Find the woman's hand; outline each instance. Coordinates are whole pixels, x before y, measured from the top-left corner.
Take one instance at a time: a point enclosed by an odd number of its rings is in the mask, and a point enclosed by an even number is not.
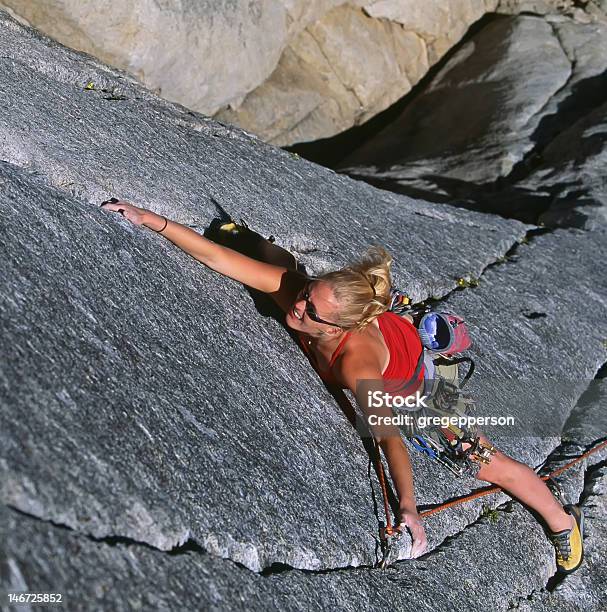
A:
[[[103,209],[121,213],[126,219],[135,225],[143,225],[155,231],[159,231],[165,224],[165,218],[146,209],[137,207],[125,201],[111,200],[100,204]]]
[[[424,527],[417,511],[418,510],[401,510],[400,515],[400,520],[399,529],[402,531],[406,526],[409,530],[413,541],[411,552],[411,558],[416,558],[425,552],[427,545],[427,540]]]

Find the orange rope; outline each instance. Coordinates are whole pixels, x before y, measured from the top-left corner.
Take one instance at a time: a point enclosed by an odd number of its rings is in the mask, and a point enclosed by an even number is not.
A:
[[[387,535],[392,535],[393,529],[390,518],[390,509],[384,470],[380,452],[379,444],[375,440],[376,451],[377,471],[380,484],[382,490],[384,505],[384,509],[386,520],[386,529],[385,531]]]
[[[502,491],[501,487],[497,486],[493,486],[486,489],[481,490],[458,499],[440,505],[434,508],[420,512],[420,517],[427,517],[438,513],[445,509],[459,505],[472,500]],[[597,452],[603,448],[607,447],[607,440],[588,451],[547,475],[541,478],[545,481],[553,477],[558,476],[593,453]]]

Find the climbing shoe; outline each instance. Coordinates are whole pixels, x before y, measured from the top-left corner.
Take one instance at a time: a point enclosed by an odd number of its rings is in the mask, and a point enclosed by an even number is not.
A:
[[[574,505],[565,505],[564,510],[575,518],[576,523],[573,528],[549,534],[549,536],[556,550],[556,560],[559,573],[564,574],[568,574],[574,571],[581,565],[583,558],[583,514],[580,508]]]

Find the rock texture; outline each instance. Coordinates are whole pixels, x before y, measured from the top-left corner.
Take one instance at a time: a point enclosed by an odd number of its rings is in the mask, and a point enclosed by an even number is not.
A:
[[[268,142],[283,145],[330,136],[368,119],[400,98],[425,74],[430,66],[425,42],[416,32],[405,30],[397,23],[379,19],[371,19],[358,8],[345,5],[333,10],[299,34],[284,52],[276,69],[268,80],[248,95],[240,106],[217,113],[218,119],[246,127]]]
[[[32,414],[47,443],[38,445],[27,426],[5,412],[2,429],[12,450],[3,460],[3,499],[25,511],[85,530],[95,536],[123,535],[167,550],[191,538],[213,551],[259,571],[275,561],[312,569],[374,562],[375,553],[373,508],[351,535],[352,548],[344,555],[343,536],[327,526],[348,523],[353,501],[368,498],[367,459],[353,431],[338,410],[326,415],[330,397],[278,323],[258,316],[245,290],[194,263],[152,234],[136,230],[97,209],[97,204],[111,195],[125,197],[202,229],[215,215],[214,196],[235,214],[297,253],[311,273],[346,260],[379,240],[404,261],[398,279],[420,299],[453,290],[459,277],[475,276],[525,234],[525,227],[516,221],[494,220],[477,213],[453,216],[451,211],[379,191],[323,169],[161,101],[121,76],[52,44],[4,18],[2,31],[3,77],[0,87],[7,108],[1,123],[5,218],[15,240],[5,251],[4,306],[6,341],[17,369],[6,372],[7,406],[26,410],[32,396],[47,407]],[[428,239],[452,232],[451,267],[445,249],[422,262],[404,254],[422,250]],[[65,494],[49,476],[62,463],[74,504],[64,505]],[[35,376],[9,401],[24,370],[31,373],[52,372],[53,384]],[[315,525],[307,543],[294,531],[285,532],[285,522]],[[53,442],[53,430],[63,427],[66,411],[81,415],[64,432],[65,440]],[[20,223],[24,214],[53,229],[48,236]],[[300,494],[293,468],[307,466],[298,476],[319,483]],[[318,523],[318,499],[323,497],[332,520]],[[36,330],[34,345],[12,341]],[[310,431],[318,454],[308,465]],[[345,489],[340,502],[332,492],[338,479]],[[345,446],[333,445],[333,435],[343,429]],[[284,346],[296,363],[285,371]],[[477,245],[459,258],[461,242]],[[258,461],[259,446],[274,449]],[[70,441],[86,436],[79,452]],[[188,280],[174,284],[185,266]],[[20,272],[29,260],[33,277]],[[228,474],[219,469],[225,461],[231,466]],[[150,299],[156,303],[153,313],[145,305]],[[269,422],[266,414],[286,415]],[[56,324],[46,326],[46,311]],[[82,425],[94,417],[97,427]],[[251,497],[251,483],[261,497]],[[61,245],[72,244],[67,257]]]
[[[56,0],[40,3],[18,0],[3,0],[0,4],[11,9],[18,15],[53,38],[73,48],[89,53],[110,64],[127,70],[150,88],[193,109],[212,114],[224,105],[241,99],[271,74],[287,42],[288,36],[287,12],[282,4],[273,0],[258,0],[254,2],[153,0],[117,2],[110,0],[95,0],[83,3],[77,0]]]
[[[481,518],[484,503],[499,505],[506,496],[471,502],[426,520],[431,552],[424,560],[399,564],[386,575],[371,569],[378,560],[378,490],[363,443],[266,303],[237,284],[204,268],[158,236],[97,208],[109,196],[124,197],[201,230],[217,215],[216,202],[292,251],[311,273],[338,266],[374,242],[382,243],[394,254],[396,282],[417,300],[440,297],[469,320],[481,369],[473,388],[483,415],[514,414],[530,436],[492,428],[487,432],[515,457],[538,467],[559,447],[576,402],[607,357],[604,311],[607,300],[607,280],[596,273],[596,262],[606,257],[605,225],[598,220],[592,231],[564,229],[534,235],[533,228],[516,221],[421,201],[379,190],[319,167],[151,94],[124,74],[45,39],[0,12],[0,216],[3,226],[0,308],[3,357],[0,374],[0,542],[1,589],[61,591],[79,608],[192,607],[296,610],[304,605],[318,608],[435,610],[437,597],[446,609],[462,610],[482,603],[495,611],[545,585],[555,570],[551,550],[539,525],[522,508],[504,516],[500,526]],[[419,455],[413,455],[419,505],[430,507],[479,487],[473,478],[456,481]],[[579,495],[584,480],[582,470],[570,473],[572,495]],[[455,289],[479,277],[477,288]],[[396,556],[408,556],[407,539]],[[513,568],[512,555],[524,564]]]
[[[518,609],[527,611],[559,609],[577,611],[581,601],[586,610],[601,611],[604,576],[604,556],[607,550],[604,534],[607,474],[604,467],[590,470],[581,498],[586,516],[586,567],[564,581],[555,592],[549,593],[543,587],[549,571],[537,577],[537,568],[550,553],[542,533],[531,517],[515,504],[514,512],[498,511],[489,518],[480,519],[426,559],[398,564],[384,573],[363,568],[320,573],[293,570],[259,575],[195,549],[185,550],[171,556],[125,541],[96,541],[60,526],[39,521],[8,508],[0,508],[0,534],[6,547],[0,557],[0,575],[6,589],[60,591],[71,608],[126,610],[141,608],[181,609],[185,606],[209,609],[292,610],[313,606],[322,609],[338,607],[347,610],[462,610],[489,605],[495,611]],[[519,564],[514,571],[502,560],[499,550],[506,550]],[[584,486],[583,478],[566,476],[573,485],[576,500]],[[511,538],[516,530],[527,533],[527,538]],[[40,551],[53,551],[52,559],[41,556]],[[466,576],[454,581],[453,576]]]
[[[203,2],[170,0],[133,2],[55,0],[41,4],[20,0],[2,0],[2,5],[62,43],[91,54],[136,76],[148,87],[192,109],[238,125],[276,144],[283,145],[330,136],[366,120],[402,97],[452,45],[460,39],[470,25],[496,6],[498,0],[454,0],[425,2],[422,6],[414,2],[343,0],[255,0],[251,2]]]
[[[544,19],[530,16],[495,19],[456,51],[395,122],[343,161],[341,170],[383,187],[436,200],[457,201],[463,206],[497,212],[532,222],[550,208],[541,220],[550,225],[584,225],[588,217],[604,217],[602,206],[607,195],[601,164],[605,149],[605,120],[607,57],[607,24],[582,24],[563,18]],[[572,210],[588,204],[582,213]]]

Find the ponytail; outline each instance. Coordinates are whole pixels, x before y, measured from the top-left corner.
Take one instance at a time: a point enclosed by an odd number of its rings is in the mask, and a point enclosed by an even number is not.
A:
[[[370,248],[359,260],[339,270],[322,275],[318,278],[330,284],[336,299],[339,304],[339,317],[335,322],[345,329],[359,330],[364,328],[378,316],[389,309],[391,298],[390,290],[392,285],[390,270],[392,258],[382,247],[376,246]]]

